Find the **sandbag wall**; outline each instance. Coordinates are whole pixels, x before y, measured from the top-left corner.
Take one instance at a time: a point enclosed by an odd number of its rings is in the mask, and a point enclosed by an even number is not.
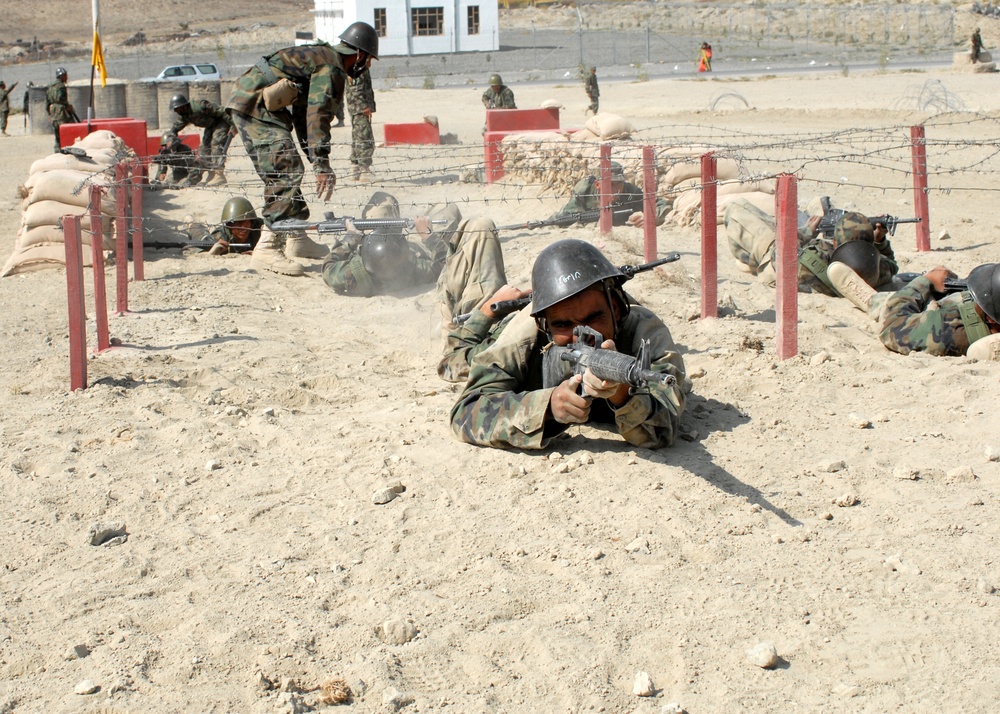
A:
[[[0,277],[41,269],[65,265],[65,251],[61,221],[64,215],[87,215],[91,184],[109,186],[113,183],[116,163],[135,157],[121,140],[110,131],[95,131],[73,145],[86,151],[86,157],[57,153],[35,161],[30,168],[28,178],[20,188],[22,218],[13,253],[0,271]],[[107,191],[102,196],[101,212],[104,250],[114,249],[114,242],[112,221],[116,211],[114,191]],[[83,243],[89,246],[91,241],[90,222],[84,219]],[[91,265],[91,251],[85,249],[83,256],[85,265]]]
[[[627,180],[641,187],[643,182],[643,144],[630,139],[635,130],[627,120],[617,115],[600,114],[589,118],[585,129],[573,133],[553,132],[529,132],[507,135],[502,141],[505,181],[542,184],[543,190],[562,196],[569,195],[577,182],[595,173],[600,159],[600,144],[611,143],[611,159],[622,165]],[[666,220],[681,226],[700,225],[701,193],[701,156],[720,148],[706,145],[688,145],[673,147],[655,147],[655,164],[658,196],[672,202],[673,207]],[[717,223],[721,224],[726,207],[736,198],[746,198],[771,214],[773,209],[774,180],[750,181],[741,178],[740,164],[735,159],[720,157],[717,161]]]

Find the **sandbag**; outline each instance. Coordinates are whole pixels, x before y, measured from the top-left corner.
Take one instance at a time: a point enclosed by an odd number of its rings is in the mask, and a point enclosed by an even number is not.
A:
[[[589,118],[586,123],[586,128],[591,132],[599,137],[602,141],[613,139],[625,139],[630,137],[635,130],[629,121],[620,115],[608,113],[600,113]]]
[[[124,142],[115,134],[109,130],[96,130],[87,135],[76,140],[74,147],[84,148],[88,150],[93,149],[101,149],[124,150],[125,146]]]
[[[102,171],[114,165],[117,161],[117,154],[112,149],[93,149],[87,151],[88,159],[66,154],[56,153],[34,161],[29,170],[29,176],[36,173],[53,170]]]
[[[565,107],[558,100],[552,99],[548,99],[541,102],[540,107],[543,108],[555,108],[564,109]]]
[[[27,207],[22,215],[22,224],[26,229],[44,225],[59,225],[62,217],[66,215],[83,215],[87,213],[86,207],[73,205],[51,200],[46,200],[33,203]],[[103,214],[104,218],[102,219],[105,224],[110,225],[112,218],[109,214]]]
[[[53,244],[36,245],[21,249],[16,249],[0,271],[0,277],[50,268],[61,267],[65,265],[65,247],[63,243]],[[91,250],[82,250],[83,266],[88,269],[93,266]]]
[[[27,190],[27,195],[22,203],[22,208],[26,209],[31,204],[43,201],[57,201],[68,205],[85,206],[89,205],[90,195],[90,185],[108,186],[108,177],[103,174],[64,169],[53,171],[45,171],[30,175],[24,185]],[[104,191],[101,198],[102,212],[110,214],[115,213],[115,200],[113,191]]]
[[[680,162],[674,164],[667,172],[663,178],[663,182],[668,186],[673,186],[687,179],[694,178],[700,178],[701,174],[700,162]],[[735,159],[727,158],[719,158],[716,163],[716,176],[719,181],[736,179],[739,175],[739,164]]]
[[[574,132],[570,135],[570,142],[589,142],[598,141],[600,137],[596,134],[588,129],[587,128]]]
[[[44,225],[31,228],[21,227],[18,233],[15,245],[21,249],[27,248],[32,246],[64,242],[63,227],[55,225]],[[114,246],[114,235],[111,229],[113,227],[108,219],[103,219],[102,224],[103,239],[102,244],[105,250],[112,250]],[[81,228],[81,242],[88,247],[91,241],[91,235],[89,220],[85,220]]]

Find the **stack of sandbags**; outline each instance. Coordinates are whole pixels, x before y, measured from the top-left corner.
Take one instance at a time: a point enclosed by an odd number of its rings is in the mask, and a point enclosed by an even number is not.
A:
[[[983,49],[980,53],[979,61],[973,64],[970,50],[959,52],[953,54],[953,68],[962,71],[976,73],[991,73],[997,71],[996,64],[992,59],[991,53],[987,50]]]
[[[692,146],[668,150],[675,161],[661,179],[660,187],[673,202],[673,208],[666,218],[666,222],[684,226],[701,225],[701,156],[713,149],[703,146]],[[773,180],[751,180],[740,177],[740,167],[737,160],[719,156],[716,160],[717,194],[716,224],[722,224],[726,207],[735,199],[742,198],[773,214],[775,184]]]
[[[35,161],[26,180],[20,189],[22,216],[14,251],[0,272],[1,277],[65,264],[65,251],[61,221],[65,215],[87,215],[91,185],[110,186],[114,179],[115,164],[131,155],[120,139],[110,132],[101,130],[82,138],[73,146],[84,151],[87,155],[54,154]],[[101,204],[104,249],[113,249],[112,219],[115,214],[115,198],[112,189],[102,194]],[[90,221],[85,218],[82,223],[81,239],[89,247],[91,238]],[[91,251],[83,251],[84,265],[91,265]]]

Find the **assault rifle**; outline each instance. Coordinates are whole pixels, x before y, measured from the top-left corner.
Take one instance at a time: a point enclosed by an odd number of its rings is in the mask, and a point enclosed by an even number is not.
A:
[[[831,208],[829,197],[824,196],[820,200],[824,213],[817,227],[819,233],[829,236],[833,235],[835,227],[846,212],[842,209],[835,209]],[[901,218],[887,214],[868,217],[873,227],[879,223],[885,226],[887,233],[893,237],[899,224],[913,224],[921,222],[921,218]]]
[[[680,259],[680,253],[674,252],[662,258],[648,263],[636,265],[625,265],[619,266],[619,270],[624,274],[627,281],[640,272],[648,271],[664,264],[674,262]],[[531,295],[519,299],[494,302],[490,304],[490,309],[494,314],[496,319],[500,319],[513,312],[521,310],[531,302]],[[469,320],[474,313],[468,312],[454,317],[452,321],[457,325],[463,324]]]
[[[551,345],[546,349],[543,364],[543,384],[546,388],[556,386],[574,374],[583,374],[588,368],[596,378],[622,384],[629,384],[632,390],[654,383],[668,386],[676,384],[676,379],[672,374],[655,371],[650,368],[649,340],[642,340],[637,357],[599,347],[604,340],[600,333],[586,325],[579,325],[572,330],[576,341],[562,347]]]
[[[315,230],[320,234],[340,233],[348,231],[347,221],[350,221],[354,228],[359,231],[371,230],[386,227],[413,228],[415,224],[414,220],[409,218],[387,219],[358,219],[348,216],[337,217],[331,212],[325,212],[323,221],[309,221],[297,219],[285,219],[274,222],[271,226],[272,230],[277,232],[303,230]],[[446,224],[447,220],[434,220],[430,222],[435,225]]]
[[[164,249],[181,248],[179,249],[192,248],[196,248],[202,250],[208,250],[215,246],[218,241],[146,241],[142,243],[144,248]],[[236,253],[250,252],[254,247],[249,243],[229,243],[229,252]]]
[[[578,223],[591,223],[599,221],[601,210],[578,212],[557,216],[549,219],[529,221],[522,223],[499,226],[497,231],[510,230],[530,230],[552,226],[565,227]],[[630,209],[612,209],[613,216],[620,215],[631,215],[634,211]]]
[[[950,294],[964,291],[968,289],[967,282],[965,279],[957,278],[946,278],[944,282],[945,289],[944,294]],[[914,272],[902,272],[894,276],[894,280],[898,280],[907,285],[914,280],[924,275],[924,273]]]

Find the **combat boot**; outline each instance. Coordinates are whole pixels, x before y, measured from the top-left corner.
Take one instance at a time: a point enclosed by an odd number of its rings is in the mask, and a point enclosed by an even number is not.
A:
[[[215,186],[224,186],[228,184],[223,170],[219,169],[209,173],[204,185],[208,187]]]
[[[271,271],[279,274],[293,276],[300,276],[304,274],[304,267],[300,264],[285,257],[283,250],[282,239],[267,228],[263,228],[258,242],[251,256],[251,266]]]
[[[325,258],[329,253],[329,248],[313,240],[305,232],[290,232],[285,234],[285,255],[292,258],[321,259]]]
[[[838,261],[830,264],[827,270],[827,276],[833,286],[841,295],[849,300],[859,309],[869,314],[873,299],[877,291],[866,283],[856,272],[843,263]]]
[[[375,176],[368,167],[359,167],[353,180],[359,183],[371,183],[375,181]]]

